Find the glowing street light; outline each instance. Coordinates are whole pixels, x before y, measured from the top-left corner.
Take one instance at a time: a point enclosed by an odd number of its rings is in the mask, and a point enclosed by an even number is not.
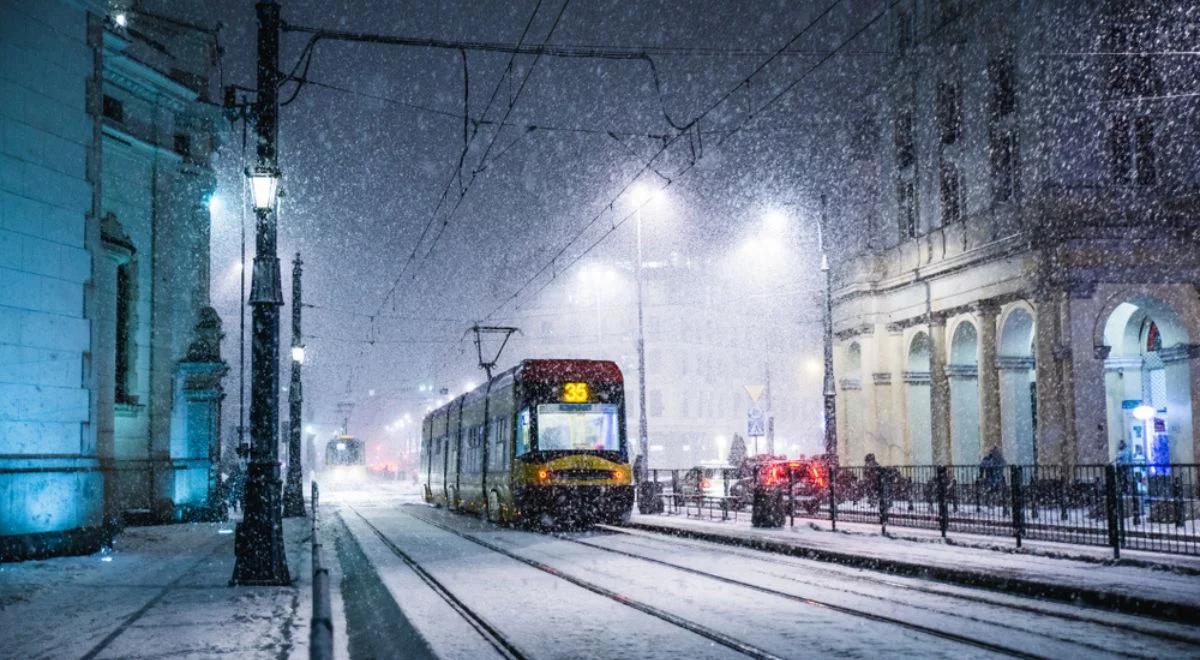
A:
[[[1154,406],[1146,404],[1140,404],[1132,410],[1132,415],[1137,419],[1143,422],[1149,422],[1157,417],[1157,411]]]
[[[122,28],[126,28],[128,24],[128,16],[124,13],[118,13],[113,16],[113,21],[118,27]]]
[[[303,364],[305,359],[305,350],[304,346],[297,345],[291,348],[291,356],[293,361],[300,364]]]
[[[277,169],[259,166],[247,173],[250,180],[253,203],[256,210],[269,210],[273,208],[276,202],[280,175]]]

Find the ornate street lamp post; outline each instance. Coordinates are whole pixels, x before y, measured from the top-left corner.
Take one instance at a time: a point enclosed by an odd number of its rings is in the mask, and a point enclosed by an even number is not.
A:
[[[301,460],[301,420],[303,399],[302,393],[301,369],[305,356],[305,350],[301,337],[301,321],[302,299],[301,285],[302,263],[298,252],[293,262],[292,299],[292,310],[291,379],[289,389],[289,420],[288,465],[286,483],[284,491],[284,517],[302,517],[306,515],[303,496],[303,480]]]
[[[290,585],[282,532],[280,467],[278,461],[279,315],[282,298],[279,261],[276,254],[276,223],[275,206],[279,181],[277,161],[280,7],[274,0],[264,0],[256,4],[258,24],[257,92],[255,112],[258,163],[250,175],[256,218],[255,252],[249,303],[252,307],[252,371],[250,419],[251,447],[244,498],[244,519],[237,527],[235,541],[235,565],[231,583],[242,585]]]

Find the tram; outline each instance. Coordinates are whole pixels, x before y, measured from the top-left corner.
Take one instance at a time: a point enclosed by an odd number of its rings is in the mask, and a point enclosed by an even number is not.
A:
[[[367,474],[365,444],[363,440],[350,435],[342,434],[336,434],[326,443],[323,469],[324,475],[330,482],[353,482],[365,480]]]
[[[633,505],[634,493],[625,426],[623,378],[619,367],[611,361],[556,359],[526,361],[429,413],[423,421],[421,464],[427,502],[481,514],[496,522],[521,522],[547,525],[627,521]]]

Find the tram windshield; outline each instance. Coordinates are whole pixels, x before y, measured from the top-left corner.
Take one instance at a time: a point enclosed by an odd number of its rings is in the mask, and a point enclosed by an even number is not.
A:
[[[620,451],[620,444],[618,425],[618,406],[614,404],[543,404],[538,406],[538,427],[537,450],[542,451]]]

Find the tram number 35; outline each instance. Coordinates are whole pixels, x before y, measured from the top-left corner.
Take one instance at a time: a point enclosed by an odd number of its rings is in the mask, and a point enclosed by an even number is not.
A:
[[[585,382],[568,382],[564,384],[562,401],[566,403],[586,403],[589,398],[588,384]]]

